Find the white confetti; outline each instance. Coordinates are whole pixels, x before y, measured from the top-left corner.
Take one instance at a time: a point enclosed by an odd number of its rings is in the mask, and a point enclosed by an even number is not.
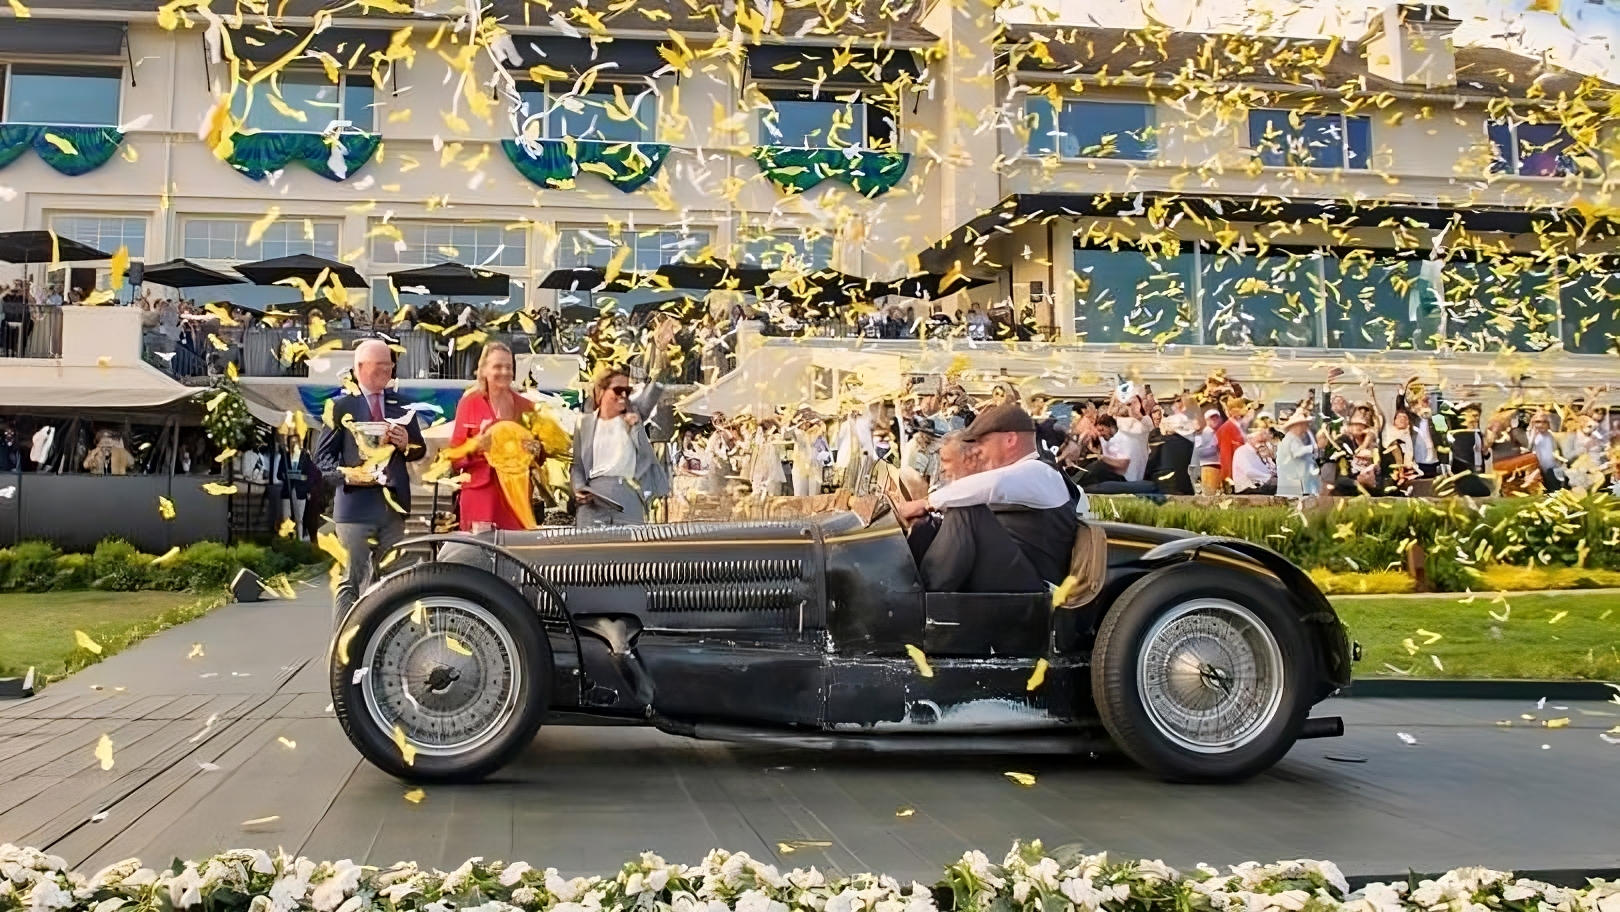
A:
[[[1411,734],[1404,732],[1397,732],[1397,735],[1401,741],[1408,745],[1414,745],[1418,743],[1418,740]]]

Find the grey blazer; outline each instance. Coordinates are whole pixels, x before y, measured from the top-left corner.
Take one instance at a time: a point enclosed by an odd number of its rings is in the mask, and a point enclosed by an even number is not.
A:
[[[642,394],[631,402],[629,407],[642,418],[629,432],[636,459],[636,474],[633,480],[644,499],[666,496],[670,493],[671,485],[667,468],[654,452],[646,430],[646,417],[662,392],[660,384],[649,384]],[[571,482],[575,492],[584,489],[590,480],[594,456],[594,438],[598,419],[596,410],[584,414],[574,435]]]

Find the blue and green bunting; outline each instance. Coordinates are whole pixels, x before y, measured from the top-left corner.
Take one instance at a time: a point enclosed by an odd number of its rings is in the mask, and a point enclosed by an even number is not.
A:
[[[908,168],[910,155],[861,149],[761,146],[755,148],[752,155],[768,179],[784,192],[805,192],[827,179],[834,179],[849,185],[857,192],[870,198],[883,194],[899,183]]]
[[[580,171],[595,174],[625,193],[635,191],[654,177],[668,156],[670,146],[666,144],[547,139],[534,141],[532,148],[514,140],[502,141],[503,150],[516,169],[533,184],[549,189],[571,189]]]
[[[125,135],[114,127],[92,126],[54,126],[3,124],[0,128],[0,168],[13,163],[30,147],[52,168],[66,176],[78,176],[100,168],[116,155]]]
[[[289,132],[258,132],[231,136],[232,150],[226,161],[253,180],[259,180],[297,161],[327,180],[341,181],[351,177],[375,155],[382,142],[380,135],[361,133],[344,133],[332,140],[324,134]],[[334,141],[340,145],[346,169],[341,175],[331,168]]]

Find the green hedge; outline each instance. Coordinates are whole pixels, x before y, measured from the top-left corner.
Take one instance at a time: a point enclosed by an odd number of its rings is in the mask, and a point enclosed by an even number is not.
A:
[[[1567,491],[1545,496],[1474,502],[1459,497],[1440,501],[1356,498],[1320,502],[1315,506],[1245,506],[1234,499],[1210,507],[1172,501],[1161,505],[1136,497],[1092,497],[1092,509],[1097,518],[1241,538],[1266,545],[1308,570],[1360,573],[1404,568],[1406,551],[1415,543],[1424,549],[1426,574],[1432,587],[1450,592],[1479,587],[1480,572],[1493,565],[1587,568],[1620,571],[1620,499],[1601,493],[1580,495]]]
[[[278,537],[269,547],[248,543],[229,546],[215,542],[197,542],[158,562],[155,555],[142,553],[125,540],[111,538],[100,542],[92,553],[65,553],[45,541],[26,541],[0,551],[0,592],[33,592],[96,589],[119,591],[150,590],[209,590],[227,586],[239,568],[246,567],[264,578],[321,562],[325,556],[306,541]]]

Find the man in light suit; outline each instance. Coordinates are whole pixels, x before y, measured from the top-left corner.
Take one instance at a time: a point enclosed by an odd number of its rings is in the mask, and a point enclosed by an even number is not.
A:
[[[629,376],[621,372],[609,372],[594,384],[596,407],[583,416],[574,436],[571,478],[577,505],[576,526],[639,524],[646,522],[646,502],[655,497],[666,496],[670,490],[668,471],[653,451],[643,418],[657,401],[660,386],[650,382],[639,398],[632,401],[633,388]]]
[[[366,586],[373,563],[405,537],[405,517],[411,509],[410,478],[405,464],[423,458],[426,449],[414,416],[394,391],[387,389],[393,377],[393,353],[384,341],[369,338],[356,347],[354,373],[360,392],[340,396],[334,401],[331,424],[323,428],[314,459],[326,482],[336,491],[332,517],[336,526],[338,542],[347,553],[347,562],[336,593],[333,622],[335,628]],[[345,418],[358,423],[389,421],[384,441],[395,449],[384,470],[385,484],[359,477],[359,473],[343,471],[365,463]]]

